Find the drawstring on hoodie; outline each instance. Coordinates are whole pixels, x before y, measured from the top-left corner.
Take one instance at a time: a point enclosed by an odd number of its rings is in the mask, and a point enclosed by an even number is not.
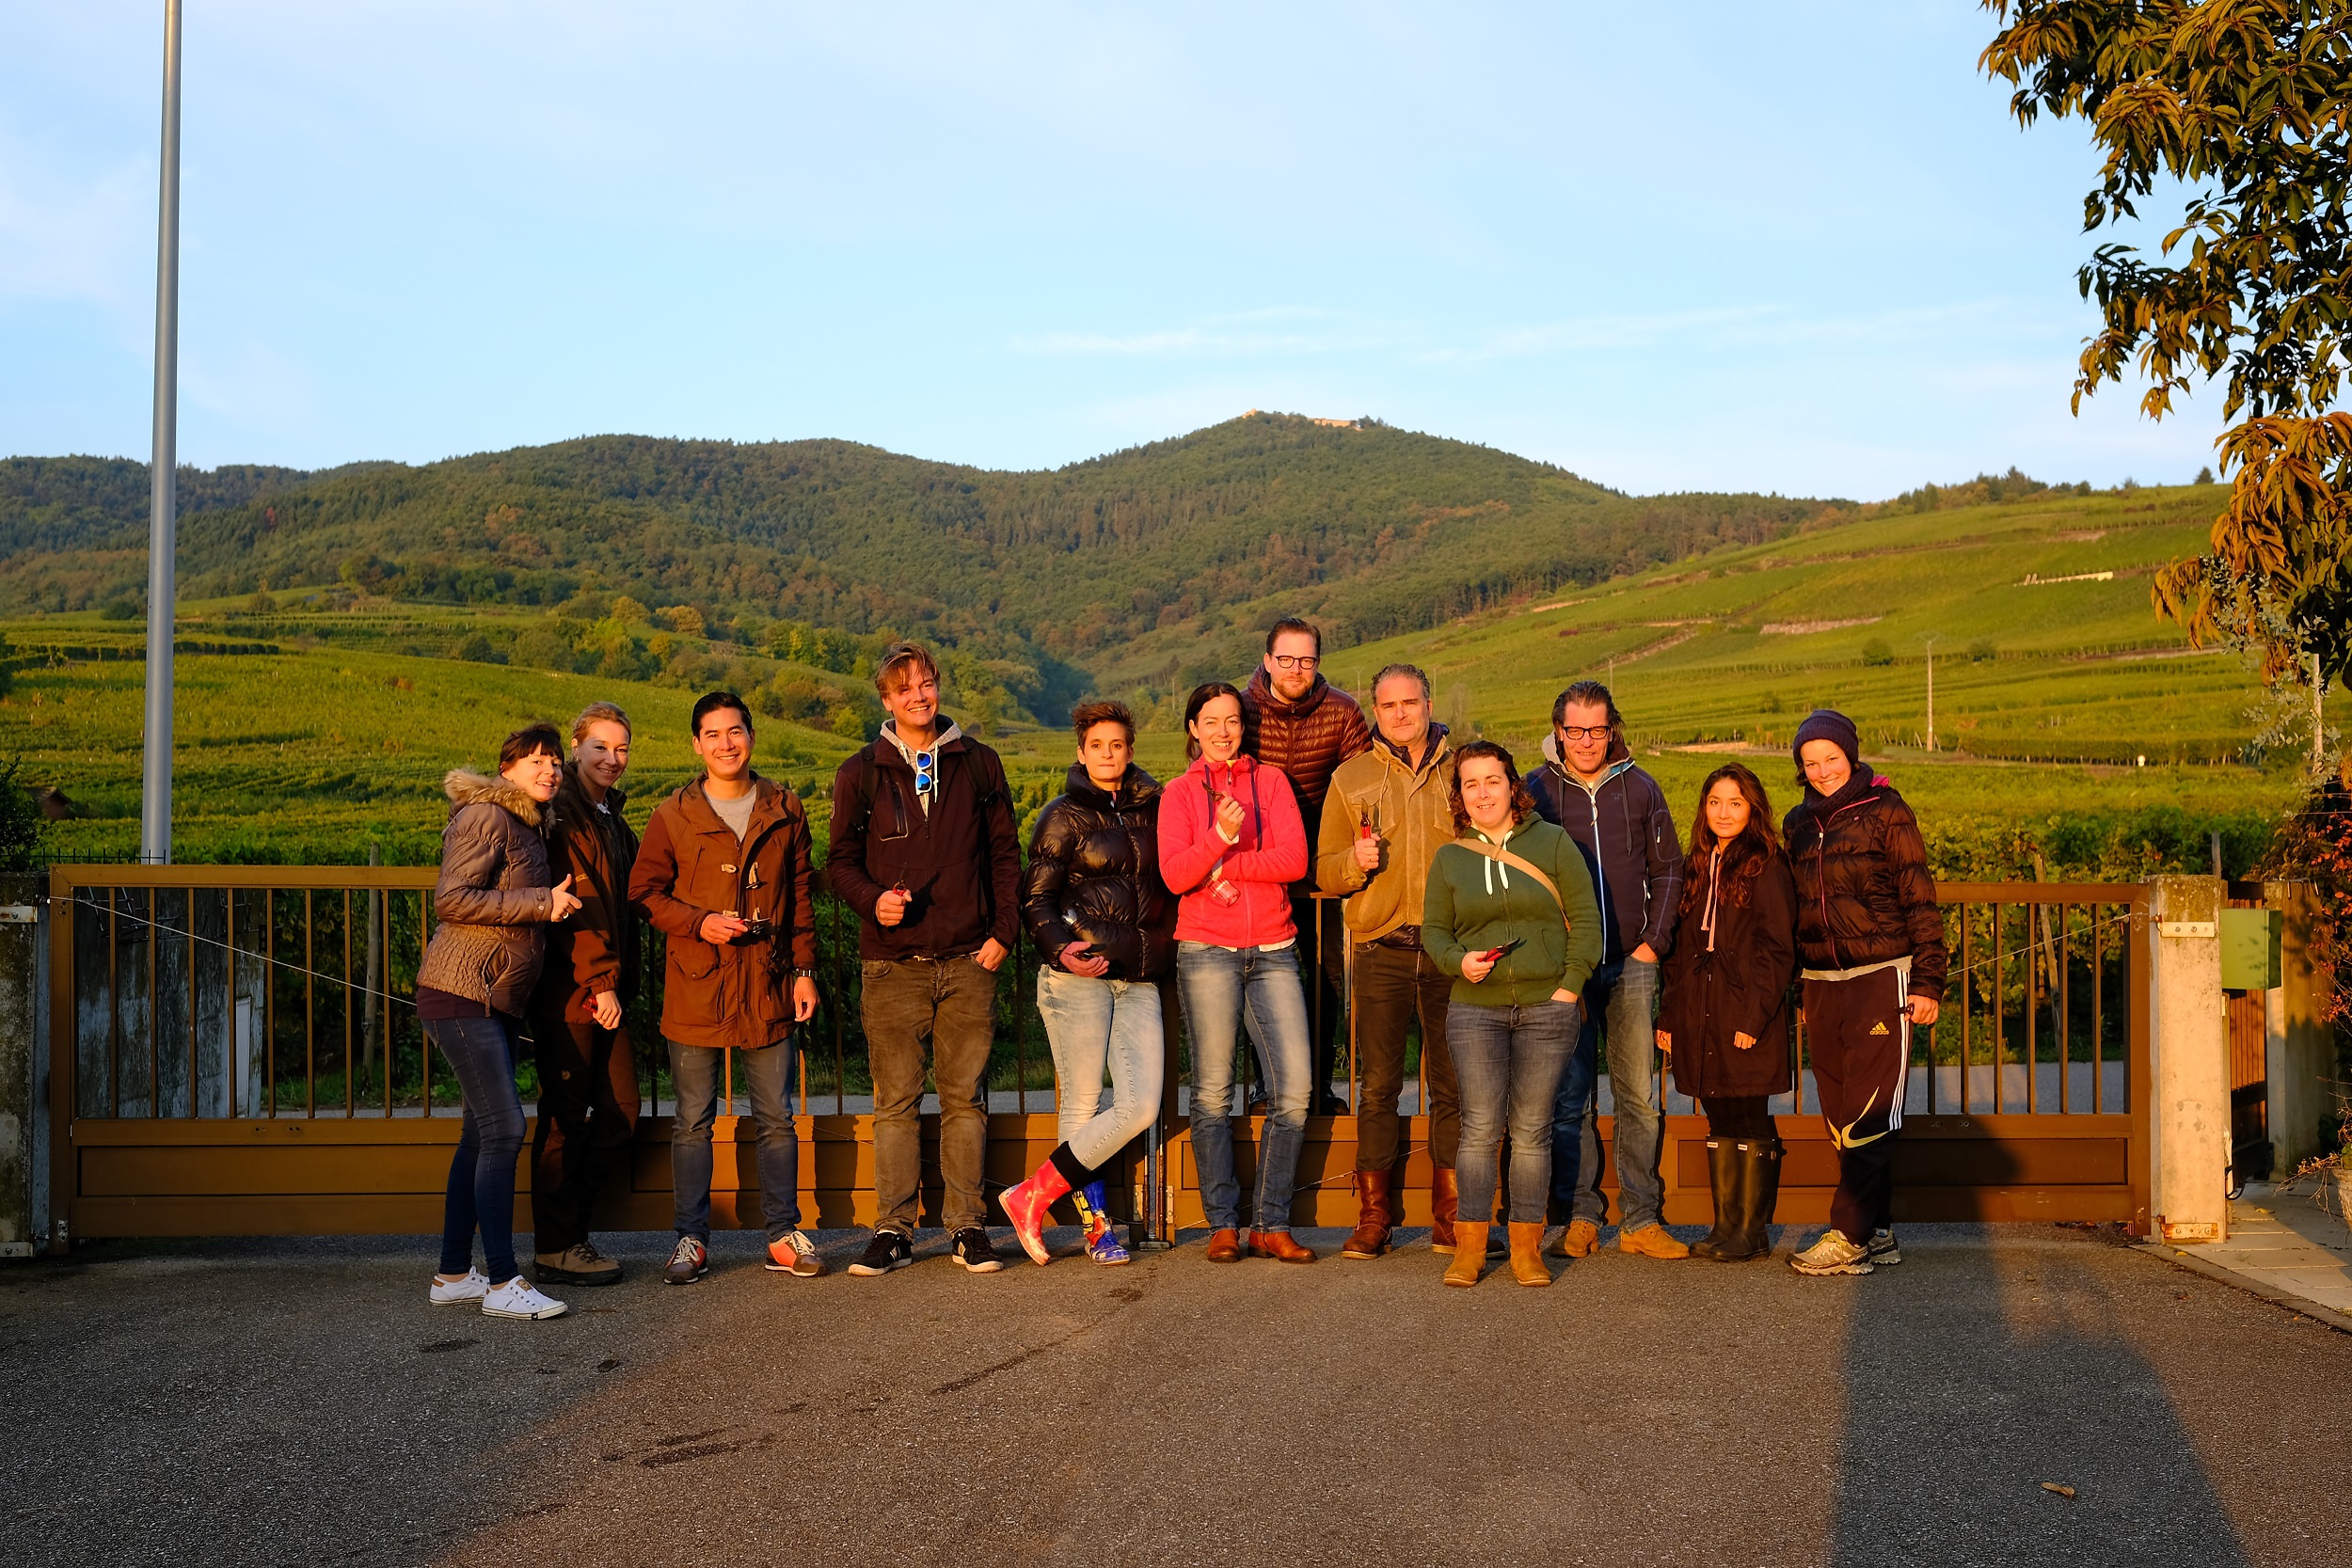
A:
[[[1508,866],[1493,857],[1480,856],[1485,867],[1483,891],[1491,895],[1495,890],[1495,879],[1500,876],[1502,887],[1507,893],[1508,885]],[[1482,839],[1502,848],[1510,835],[1506,830],[1503,840],[1499,841],[1489,837],[1482,829],[1478,835]]]
[[[1703,914],[1702,928],[1708,936],[1707,952],[1715,952],[1717,905],[1723,852],[1720,843],[1712,851],[1709,864],[1708,896]]]

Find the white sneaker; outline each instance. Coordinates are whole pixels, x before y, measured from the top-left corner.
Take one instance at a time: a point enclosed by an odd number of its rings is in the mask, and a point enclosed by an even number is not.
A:
[[[1811,1246],[1791,1258],[1791,1266],[1801,1274],[1817,1276],[1869,1274],[1874,1270],[1867,1244],[1852,1243],[1835,1227],[1826,1230]]]
[[[489,1289],[489,1281],[480,1271],[471,1267],[461,1280],[444,1283],[437,1275],[432,1282],[428,1298],[431,1305],[453,1305],[481,1302]]]
[[[504,1284],[491,1287],[483,1297],[483,1312],[486,1315],[516,1320],[535,1320],[551,1318],[564,1314],[567,1309],[566,1304],[544,1295],[525,1277],[518,1275]]]

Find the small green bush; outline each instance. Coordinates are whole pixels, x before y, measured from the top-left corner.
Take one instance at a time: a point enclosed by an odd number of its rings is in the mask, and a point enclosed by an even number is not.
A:
[[[1872,638],[1865,643],[1861,651],[1861,657],[1864,665],[1873,667],[1890,666],[1895,662],[1894,649],[1883,638]]]

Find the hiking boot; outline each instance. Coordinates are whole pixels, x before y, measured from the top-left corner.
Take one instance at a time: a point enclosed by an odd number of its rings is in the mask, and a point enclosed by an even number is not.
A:
[[[1896,1265],[1903,1260],[1897,1239],[1890,1227],[1875,1231],[1867,1244],[1867,1256],[1873,1266]]]
[[[430,1305],[453,1305],[475,1304],[482,1301],[489,1289],[489,1281],[479,1270],[470,1267],[461,1279],[445,1282],[437,1275],[430,1288],[428,1299]]]
[[[618,1284],[624,1272],[619,1262],[600,1253],[590,1241],[584,1240],[561,1252],[534,1254],[534,1272],[539,1281],[592,1287]]]
[[[686,1285],[700,1280],[707,1273],[707,1246],[701,1239],[689,1235],[681,1235],[665,1267],[663,1275],[665,1282],[672,1285]]]
[[[1634,1229],[1619,1229],[1618,1249],[1623,1253],[1667,1260],[1685,1259],[1691,1255],[1690,1247],[1671,1235],[1661,1223],[1653,1222]]]
[[[1560,1255],[1572,1259],[1589,1257],[1597,1250],[1600,1227],[1590,1219],[1575,1218],[1566,1226],[1558,1241],[1557,1249]]]
[[[768,1244],[765,1267],[770,1271],[786,1273],[794,1277],[811,1278],[822,1276],[826,1272],[826,1267],[810,1237],[799,1229],[794,1229],[782,1238]]]
[[[528,1279],[519,1275],[501,1285],[494,1285],[485,1293],[481,1309],[485,1315],[500,1318],[527,1321],[548,1319],[563,1315],[567,1309],[566,1303],[547,1296],[538,1291]]]
[[[1836,1228],[1828,1229],[1810,1246],[1791,1259],[1791,1266],[1802,1274],[1818,1276],[1844,1275],[1867,1275],[1873,1270],[1867,1245],[1851,1241]]]
[[[878,1228],[862,1256],[849,1267],[848,1274],[860,1276],[879,1275],[911,1265],[914,1260],[911,1243],[905,1235],[893,1229]]]
[[[985,1229],[977,1227],[968,1227],[955,1232],[951,1240],[950,1258],[969,1273],[981,1274],[997,1272],[1003,1268],[1003,1261],[996,1253]]]

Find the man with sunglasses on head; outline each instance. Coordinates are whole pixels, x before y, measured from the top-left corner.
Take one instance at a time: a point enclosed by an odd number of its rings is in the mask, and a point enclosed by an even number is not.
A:
[[[850,1274],[875,1276],[910,1264],[919,1215],[924,1045],[929,1040],[941,1107],[939,1155],[951,1258],[970,1273],[993,1273],[1003,1266],[988,1236],[982,1178],[987,1125],[983,1088],[993,1037],[996,972],[1017,940],[1020,872],[1017,828],[1000,759],[939,713],[940,672],[934,657],[920,643],[900,642],[884,649],[873,677],[887,715],[879,738],[846,760],[836,775],[828,877],[834,889],[861,917],[862,1016],[874,1089],[876,1231]]]
[[[1605,1213],[1597,1129],[1597,1069],[1600,1038],[1607,1039],[1621,1210],[1618,1246],[1623,1252],[1664,1259],[1687,1259],[1690,1250],[1662,1226],[1662,1120],[1657,1088],[1655,1030],[1660,966],[1671,946],[1682,880],[1682,853],[1664,795],[1655,779],[1634,763],[1624,739],[1622,718],[1606,685],[1585,679],[1571,685],[1556,698],[1543,762],[1525,781],[1542,816],[1564,829],[1580,848],[1594,878],[1603,926],[1603,961],[1585,984],[1582,1034],[1558,1090],[1554,1123],[1553,1199],[1568,1222],[1558,1245],[1565,1256],[1581,1259],[1595,1250]]]
[[[1290,783],[1303,820],[1307,844],[1317,845],[1324,806],[1336,770],[1342,763],[1372,749],[1372,734],[1360,706],[1350,694],[1330,685],[1322,673],[1320,630],[1304,620],[1284,617],[1269,629],[1263,658],[1243,692],[1244,752],[1258,763],[1279,770]],[[1311,1094],[1310,1115],[1347,1114],[1348,1105],[1332,1091],[1336,1032],[1345,983],[1345,942],[1339,901],[1326,899],[1319,911],[1312,865],[1292,891],[1293,917],[1299,938],[1302,977],[1312,990]]]

